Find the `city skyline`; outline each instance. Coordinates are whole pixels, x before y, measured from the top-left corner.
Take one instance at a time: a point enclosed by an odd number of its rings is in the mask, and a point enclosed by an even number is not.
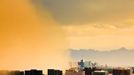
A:
[[[44,70],[33,69],[25,70],[0,70],[0,75],[133,75],[134,71],[134,67],[113,67],[106,65],[99,65],[93,62],[89,61],[88,60],[89,64],[88,65],[86,60],[86,63],[83,59],[78,61],[77,62],[77,66],[73,66],[69,68],[64,70],[51,68],[52,69],[47,69],[47,72],[44,72]]]

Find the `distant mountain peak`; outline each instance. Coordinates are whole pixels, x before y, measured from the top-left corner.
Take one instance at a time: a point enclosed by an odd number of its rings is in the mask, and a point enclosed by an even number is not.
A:
[[[118,49],[120,50],[129,50],[125,47],[121,47],[121,48]]]

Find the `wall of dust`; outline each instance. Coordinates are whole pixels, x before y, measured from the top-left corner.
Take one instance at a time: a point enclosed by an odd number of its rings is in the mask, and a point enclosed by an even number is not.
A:
[[[60,27],[60,26],[56,24],[56,23],[49,14],[49,12],[44,10],[43,13],[48,16],[47,17],[41,18],[38,14],[36,8],[27,0],[1,0],[0,3],[0,60],[0,69],[25,69],[36,68],[40,69],[53,68],[58,68],[62,69],[66,67],[67,67],[68,62],[69,58],[68,59],[67,42],[66,37],[64,32]]]

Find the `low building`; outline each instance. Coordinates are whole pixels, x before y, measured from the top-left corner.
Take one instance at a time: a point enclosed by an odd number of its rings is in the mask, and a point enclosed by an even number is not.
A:
[[[94,71],[92,75],[108,75],[108,72],[106,71]]]
[[[80,71],[70,70],[66,70],[65,75],[85,75],[85,71]]]
[[[19,71],[15,70],[17,71],[10,71],[10,75],[24,75],[24,72],[23,71]]]
[[[9,75],[10,73],[10,71],[4,70],[0,70],[0,75]]]
[[[132,75],[132,70],[130,69],[113,69],[113,75]]]
[[[49,69],[48,70],[48,75],[62,75],[62,71],[61,70]]]
[[[25,75],[43,75],[43,74],[42,70],[30,69],[32,70],[25,70]]]

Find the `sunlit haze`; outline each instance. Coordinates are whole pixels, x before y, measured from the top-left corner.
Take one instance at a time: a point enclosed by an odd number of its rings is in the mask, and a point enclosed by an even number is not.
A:
[[[68,67],[68,64],[72,58],[71,58],[69,53],[69,49],[93,49],[102,51],[116,49],[123,47],[125,47],[128,49],[134,49],[134,12],[134,0],[79,0],[0,0],[0,69],[21,69],[40,68],[38,69],[54,68],[63,69]]]
[[[44,10],[44,14],[48,16],[48,17],[42,19],[37,15],[37,11],[36,10],[28,0],[1,0],[0,3],[0,47],[0,69],[24,69],[37,68],[41,69],[50,68],[58,68],[60,69],[65,68],[69,59],[67,48],[66,39],[64,32],[61,28],[61,27],[56,24],[56,23],[51,17],[48,12]]]

